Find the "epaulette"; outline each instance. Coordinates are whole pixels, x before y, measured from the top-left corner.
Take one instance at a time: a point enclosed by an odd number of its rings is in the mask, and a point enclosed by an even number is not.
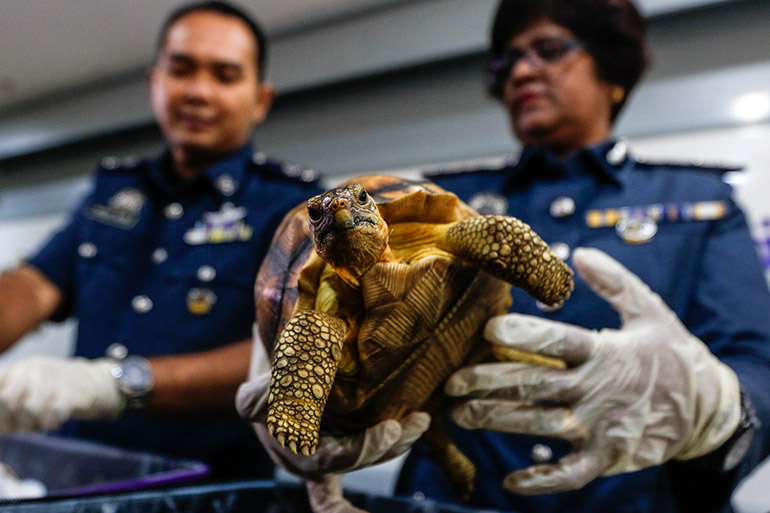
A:
[[[311,183],[319,180],[319,172],[287,161],[280,161],[272,159],[262,152],[257,151],[252,157],[252,161],[256,168],[265,173],[277,178],[289,178],[295,180],[299,180],[305,183]]]
[[[459,176],[467,174],[476,174],[482,172],[498,172],[506,168],[516,164],[518,160],[518,156],[504,155],[506,156],[490,157],[453,161],[428,165],[415,168],[415,172],[427,178],[432,178],[442,176]]]
[[[674,170],[694,170],[715,173],[720,175],[744,170],[744,166],[736,163],[718,162],[706,162],[701,159],[694,159],[688,162],[682,161],[657,160],[657,161],[650,160],[643,156],[638,155],[634,155],[638,167],[647,169],[658,168],[668,168]]]
[[[137,169],[143,161],[140,158],[135,156],[122,157],[108,156],[101,160],[99,166],[100,170],[109,171],[131,171]]]

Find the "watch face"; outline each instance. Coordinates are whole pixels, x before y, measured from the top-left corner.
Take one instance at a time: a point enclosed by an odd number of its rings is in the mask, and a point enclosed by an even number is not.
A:
[[[147,394],[152,388],[153,383],[153,379],[149,365],[146,360],[137,358],[130,357],[122,362],[122,374],[119,379],[120,386],[124,393],[130,396],[139,396]]]

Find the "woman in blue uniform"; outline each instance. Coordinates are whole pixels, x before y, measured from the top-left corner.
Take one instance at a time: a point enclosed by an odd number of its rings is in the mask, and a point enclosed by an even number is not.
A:
[[[30,358],[0,370],[0,432],[16,430],[56,430],[64,421],[67,434],[129,448],[201,460],[209,463],[216,476],[272,477],[273,467],[247,424],[237,417],[233,404],[236,388],[247,376],[254,318],[253,283],[273,233],[286,211],[318,192],[314,174],[270,161],[249,143],[253,127],[265,118],[273,97],[272,87],[264,78],[267,43],[260,29],[245,13],[220,1],[183,6],[169,17],[160,34],[156,62],[148,78],[154,112],[168,144],[160,158],[129,163],[106,159],[96,176],[92,191],[73,213],[70,222],[21,267],[0,277],[0,349],[5,349],[46,319],[78,318],[76,359]]]
[[[518,160],[500,168],[431,177],[484,213],[503,213],[523,219],[577,270],[574,294],[560,309],[539,304],[522,292],[514,290],[514,313],[489,322],[485,335],[493,342],[560,357],[569,364],[565,371],[509,363],[481,365],[458,371],[446,386],[447,393],[465,399],[452,411],[454,440],[477,465],[475,491],[468,505],[521,512],[727,512],[733,487],[770,451],[770,295],[743,215],[717,169],[646,163],[636,160],[624,142],[612,140],[613,122],[646,66],[645,22],[628,0],[502,0],[493,23],[488,86],[509,114],[514,134],[525,146]],[[398,492],[454,502],[458,499],[422,444],[416,445],[400,476]]]

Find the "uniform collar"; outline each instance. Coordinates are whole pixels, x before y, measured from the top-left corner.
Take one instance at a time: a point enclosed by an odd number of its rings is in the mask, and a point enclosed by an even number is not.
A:
[[[549,150],[538,147],[525,147],[522,151],[517,162],[509,167],[508,175],[505,182],[505,187],[520,187],[532,181],[553,181],[578,176],[597,176],[618,185],[622,184],[618,176],[628,160],[627,142],[620,140],[608,140],[600,144],[582,149],[574,153],[564,160],[560,160]]]
[[[248,165],[254,152],[253,145],[249,142],[239,149],[227,155],[204,171],[200,176],[189,182],[181,182],[173,172],[170,152],[166,150],[158,159],[150,162],[149,171],[149,176],[152,182],[166,195],[172,198],[177,198],[191,193],[202,188],[215,191],[223,201],[228,201],[239,191],[245,177]]]

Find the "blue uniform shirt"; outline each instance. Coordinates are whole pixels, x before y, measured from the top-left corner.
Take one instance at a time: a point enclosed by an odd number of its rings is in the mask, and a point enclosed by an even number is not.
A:
[[[731,511],[728,498],[736,482],[770,452],[770,334],[770,294],[743,214],[731,198],[731,188],[721,180],[720,171],[690,166],[647,164],[632,159],[621,144],[608,143],[576,153],[562,163],[546,152],[526,148],[517,164],[501,168],[432,176],[434,181],[477,208],[491,207],[525,221],[563,257],[576,247],[597,247],[621,262],[659,294],[692,332],[735,371],[756,408],[764,427],[756,434],[750,451],[735,472],[721,473],[700,468],[697,462],[669,464],[628,474],[599,479],[574,492],[527,497],[509,494],[500,487],[505,474],[534,464],[533,454],[553,452],[552,462],[569,453],[569,444],[560,440],[461,429],[452,424],[452,434],[460,449],[477,464],[477,477],[470,505],[520,512],[719,512]],[[562,309],[549,312],[524,292],[514,288],[512,310],[595,329],[620,327],[619,315],[576,276],[575,290]],[[446,479],[430,460],[425,446],[418,444],[405,463],[396,492],[403,494],[423,493],[427,497],[453,502],[457,500]],[[624,216],[657,221],[641,226],[616,227],[616,221]]]
[[[276,227],[286,212],[319,191],[312,170],[301,173],[269,160],[248,145],[209,168],[192,183],[179,182],[172,170],[169,155],[128,165],[103,165],[97,174],[92,191],[74,212],[70,221],[29,261],[60,289],[64,302],[54,319],[72,316],[79,320],[75,355],[90,358],[103,357],[108,344],[122,342],[130,353],[147,357],[204,351],[250,338],[255,315],[253,290],[256,273]],[[246,474],[271,477],[273,468],[248,424],[237,417],[233,408],[233,414],[200,418],[155,418],[136,411],[112,422],[71,422],[64,432],[124,447],[204,460],[221,474]]]

